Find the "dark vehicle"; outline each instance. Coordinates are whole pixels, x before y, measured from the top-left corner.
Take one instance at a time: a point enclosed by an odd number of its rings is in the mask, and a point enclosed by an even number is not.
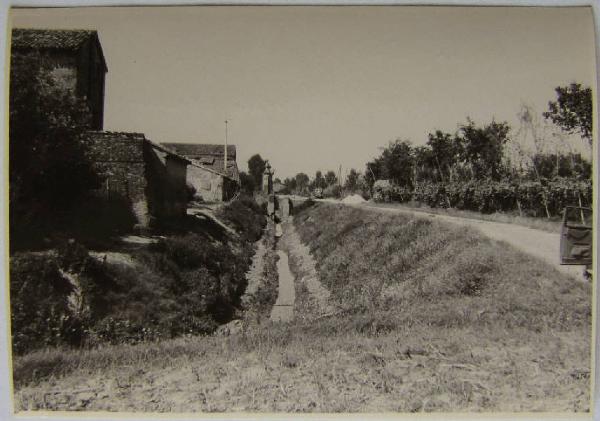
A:
[[[592,208],[574,207],[569,206],[565,208],[561,227],[560,248],[560,261],[562,265],[586,265],[589,273],[592,263],[592,242],[593,238],[592,223],[593,217]]]

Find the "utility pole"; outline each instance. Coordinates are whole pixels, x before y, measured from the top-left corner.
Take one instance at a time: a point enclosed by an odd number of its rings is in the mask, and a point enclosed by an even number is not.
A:
[[[227,156],[228,136],[228,120],[225,120],[225,137],[224,156],[224,172],[227,176]]]

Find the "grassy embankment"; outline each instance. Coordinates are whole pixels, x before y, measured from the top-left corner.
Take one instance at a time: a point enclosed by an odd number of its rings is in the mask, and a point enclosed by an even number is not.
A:
[[[310,246],[322,283],[332,292],[329,301],[336,310],[331,316],[306,320],[300,316],[290,324],[268,324],[227,337],[186,338],[134,346],[122,345],[87,351],[31,355],[14,362],[17,374],[32,370],[27,365],[47,366],[44,376],[21,376],[15,398],[19,408],[79,409],[150,411],[402,411],[582,411],[589,410],[591,315],[591,286],[565,277],[539,260],[525,256],[507,245],[483,238],[474,231],[404,215],[389,215],[321,203],[296,215],[294,223],[303,241]]]

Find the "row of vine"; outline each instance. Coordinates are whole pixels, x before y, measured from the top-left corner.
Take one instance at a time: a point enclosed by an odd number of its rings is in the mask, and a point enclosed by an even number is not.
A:
[[[576,180],[569,178],[557,178],[549,181],[527,181],[522,183],[487,180],[477,180],[465,182],[425,182],[419,183],[412,189],[405,187],[391,185],[387,188],[376,189],[374,193],[374,200],[379,201],[409,202],[413,201],[425,204],[434,208],[454,208],[485,213],[502,212],[518,212],[522,215],[551,217],[561,214],[564,207],[570,205],[592,207],[592,184],[590,180]]]

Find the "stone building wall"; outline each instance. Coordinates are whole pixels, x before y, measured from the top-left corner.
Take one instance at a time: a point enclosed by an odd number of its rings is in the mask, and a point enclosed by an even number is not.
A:
[[[89,143],[89,149],[90,157],[98,174],[103,178],[102,186],[97,193],[110,200],[117,199],[124,199],[130,203],[133,212],[140,226],[145,227],[149,226],[151,217],[146,194],[148,186],[146,175],[146,165],[144,159],[144,146],[145,138],[143,134],[135,133],[91,132],[87,134],[86,139]]]
[[[219,174],[191,164],[188,169],[188,182],[195,188],[197,196],[201,197],[203,201],[210,202],[217,202],[223,200],[223,176]]]
[[[86,140],[89,144],[90,157],[99,175],[103,178],[102,187],[96,192],[109,200],[118,199],[128,202],[140,228],[150,227],[162,220],[177,218],[185,216],[187,208],[186,171],[187,161],[165,151],[148,140],[141,133],[89,132],[86,136]]]
[[[239,189],[239,185],[236,181],[217,172],[202,167],[193,163],[187,167],[187,182],[195,188],[196,192],[196,196],[207,202],[218,202],[230,200]]]
[[[52,79],[58,83],[61,88],[72,93],[81,98],[85,98],[90,114],[90,129],[95,130],[103,130],[104,111],[105,79],[106,69],[100,45],[96,34],[85,41],[77,50],[53,49],[14,49],[13,54],[24,55],[38,55]]]
[[[104,112],[105,80],[106,69],[100,44],[96,34],[83,43],[76,58],[78,71],[77,84],[77,91],[79,96],[86,98],[91,114],[91,127],[96,130],[100,130],[103,128]]]
[[[51,53],[46,52],[42,55],[45,65],[48,68],[49,74],[56,83],[63,89],[70,92],[75,95],[79,94],[77,90],[78,68],[77,58],[71,53],[60,51],[56,51]]]
[[[153,218],[162,219],[171,219],[185,216],[187,209],[186,171],[187,161],[176,157],[170,154],[148,141],[144,143],[144,158],[146,165],[146,178],[147,182],[146,195],[148,203],[149,211]]]

